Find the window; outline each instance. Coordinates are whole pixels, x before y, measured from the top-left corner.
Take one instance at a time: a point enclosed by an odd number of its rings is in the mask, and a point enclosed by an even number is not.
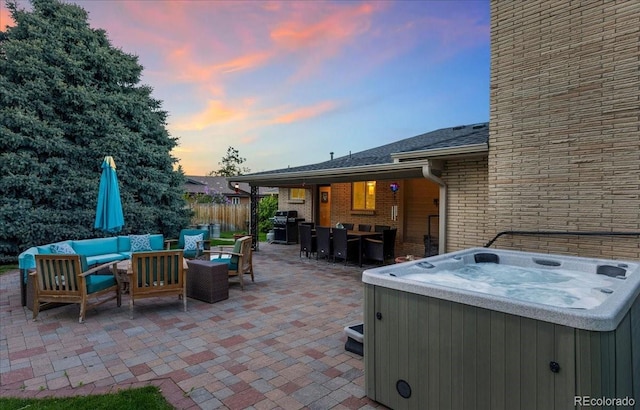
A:
[[[356,182],[352,183],[352,210],[375,210],[375,195],[376,181],[363,181],[361,182]]]
[[[236,205],[240,204],[240,198],[238,197],[232,197],[231,200],[231,204]]]
[[[305,189],[301,188],[290,188],[289,191],[289,199],[292,200],[304,200],[305,198]]]

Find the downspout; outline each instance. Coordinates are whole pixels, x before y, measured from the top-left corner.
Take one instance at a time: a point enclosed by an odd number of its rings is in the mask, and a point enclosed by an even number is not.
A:
[[[427,164],[422,166],[422,173],[425,178],[439,185],[439,210],[438,208],[439,216],[439,240],[438,253],[441,254],[445,253],[446,247],[446,226],[447,216],[446,212],[447,206],[447,185],[440,177],[445,164],[440,160],[428,160]]]

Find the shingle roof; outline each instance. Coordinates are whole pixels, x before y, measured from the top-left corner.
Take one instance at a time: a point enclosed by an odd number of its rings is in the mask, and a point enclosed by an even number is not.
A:
[[[487,123],[481,123],[448,128],[444,128],[394,142],[374,148],[318,163],[249,174],[246,176],[255,176],[293,172],[299,172],[346,168],[369,165],[385,164],[394,162],[391,154],[435,149],[459,147],[468,145],[488,143],[489,128]]]
[[[185,175],[186,181],[184,185],[184,191],[187,193],[205,193],[205,187],[208,187],[209,190],[213,192],[219,192],[227,196],[245,196],[249,194],[251,189],[249,183],[239,182],[239,193],[236,193],[234,189],[229,188],[228,181],[234,179],[221,176],[191,176]],[[258,193],[260,196],[273,194],[278,192],[276,189],[265,187],[259,187]]]

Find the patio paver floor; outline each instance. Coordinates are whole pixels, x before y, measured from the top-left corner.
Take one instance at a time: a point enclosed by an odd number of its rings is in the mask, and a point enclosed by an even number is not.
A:
[[[23,397],[69,396],[114,392],[124,388],[157,385],[171,404],[178,409],[246,409],[302,409],[350,409],[385,408],[366,397],[364,391],[364,364],[362,358],[344,350],[345,337],[342,330],[345,326],[362,322],[363,288],[360,280],[363,268],[299,257],[299,245],[260,244],[260,251],[254,253],[255,283],[245,281],[244,293],[235,283],[230,286],[229,299],[214,304],[188,299],[188,312],[183,312],[181,303],[173,297],[148,299],[136,303],[134,320],[130,320],[128,314],[128,296],[124,294],[122,308],[111,302],[88,311],[84,324],[77,323],[78,304],[41,311],[37,322],[32,322],[32,312],[20,305],[18,271],[0,276],[0,395]]]

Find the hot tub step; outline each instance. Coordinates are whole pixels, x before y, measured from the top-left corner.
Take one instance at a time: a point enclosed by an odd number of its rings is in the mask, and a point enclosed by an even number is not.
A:
[[[349,351],[358,355],[363,356],[364,353],[363,348],[364,324],[359,324],[353,325],[344,328],[344,332],[347,337],[347,341],[345,344],[345,350]]]

